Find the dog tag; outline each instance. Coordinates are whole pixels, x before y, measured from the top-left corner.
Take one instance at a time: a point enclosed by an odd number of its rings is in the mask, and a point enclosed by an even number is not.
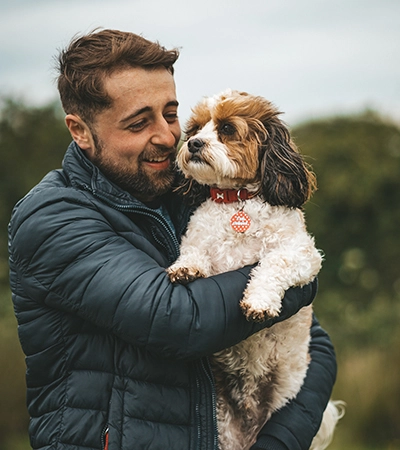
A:
[[[251,224],[251,220],[250,218],[244,211],[240,210],[231,217],[230,222],[232,229],[237,232],[242,233],[248,230]]]

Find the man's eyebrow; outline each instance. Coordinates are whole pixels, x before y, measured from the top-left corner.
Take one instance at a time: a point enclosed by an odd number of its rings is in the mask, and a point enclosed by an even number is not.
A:
[[[120,122],[124,123],[133,119],[141,114],[152,110],[152,108],[148,106],[141,108],[133,112],[127,116],[121,119]]]
[[[133,112],[119,121],[123,123],[129,121],[142,114],[147,112],[152,111],[152,109],[150,106],[148,106],[141,108]],[[166,107],[170,107],[172,106],[177,107],[179,106],[179,102],[175,100],[169,102],[164,106]]]
[[[166,107],[173,106],[177,107],[179,106],[179,102],[175,100],[171,101],[166,104]]]

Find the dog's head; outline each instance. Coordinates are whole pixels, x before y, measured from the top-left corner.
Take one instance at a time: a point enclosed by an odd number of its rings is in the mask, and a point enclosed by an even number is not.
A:
[[[177,154],[177,164],[187,179],[194,180],[201,185],[215,186],[224,189],[232,188],[236,189],[245,188],[258,192],[264,200],[272,205],[280,205],[293,208],[301,206],[307,201],[315,187],[315,178],[295,146],[285,125],[279,118],[279,112],[273,104],[261,97],[241,92],[228,90],[214,97],[206,98],[195,106],[186,127],[186,141]]]

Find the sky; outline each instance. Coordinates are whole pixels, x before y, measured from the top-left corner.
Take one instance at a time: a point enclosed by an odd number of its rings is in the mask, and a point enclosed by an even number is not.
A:
[[[74,36],[84,34],[98,27],[131,31],[154,41],[158,41],[167,48],[180,48],[180,57],[175,66],[180,118],[183,126],[190,114],[190,110],[202,97],[215,94],[227,88],[237,89],[265,97],[272,102],[284,113],[282,117],[289,125],[321,116],[358,113],[368,108],[400,121],[400,0],[394,0],[94,0],[0,0],[0,95],[20,98],[32,105],[41,105],[58,98],[56,83],[55,58]]]

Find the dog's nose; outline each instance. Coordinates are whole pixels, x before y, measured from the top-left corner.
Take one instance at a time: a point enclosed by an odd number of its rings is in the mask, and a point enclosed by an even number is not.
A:
[[[197,138],[193,138],[188,141],[188,148],[189,152],[194,153],[195,153],[199,152],[204,145],[204,141],[200,139]]]

